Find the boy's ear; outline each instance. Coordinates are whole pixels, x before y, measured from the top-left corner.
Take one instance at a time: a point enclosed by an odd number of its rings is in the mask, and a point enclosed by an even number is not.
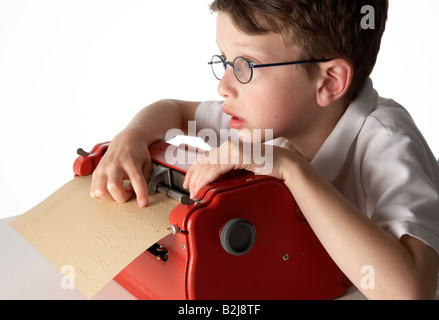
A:
[[[325,63],[321,63],[319,75],[317,92],[317,103],[322,107],[326,107],[343,98],[347,92],[351,84],[353,75],[353,67],[346,59],[335,59]]]

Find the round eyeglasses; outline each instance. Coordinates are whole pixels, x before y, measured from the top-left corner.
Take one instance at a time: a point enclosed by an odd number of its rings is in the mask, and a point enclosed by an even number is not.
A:
[[[243,57],[239,56],[234,59],[233,63],[229,62],[222,56],[214,55],[211,60],[208,64],[211,65],[214,75],[218,80],[222,79],[226,71],[227,65],[230,65],[233,69],[234,74],[236,78],[240,83],[244,84],[248,84],[252,80],[253,74],[253,69],[259,68],[280,66],[302,64],[309,63],[313,63],[328,62],[334,59],[315,59],[298,61],[290,62],[286,62],[266,64],[257,64]]]

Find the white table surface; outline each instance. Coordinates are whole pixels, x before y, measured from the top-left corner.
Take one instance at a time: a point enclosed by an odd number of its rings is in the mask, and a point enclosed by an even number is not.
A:
[[[57,270],[13,228],[9,224],[15,217],[0,220],[0,300],[83,300],[85,299],[80,292],[74,289],[64,289],[60,286],[63,275]],[[115,282],[111,281],[92,299],[99,300],[131,300],[135,298],[129,293]],[[339,299],[348,300],[366,299],[355,287],[354,287],[349,290],[347,294]]]

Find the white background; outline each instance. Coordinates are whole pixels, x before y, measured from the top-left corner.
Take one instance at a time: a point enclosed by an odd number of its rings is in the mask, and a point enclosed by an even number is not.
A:
[[[159,99],[172,98],[202,101],[219,98],[216,89],[217,84],[207,64],[210,57],[218,52],[215,43],[215,16],[209,13],[208,6],[211,0],[184,1],[178,0],[156,1],[142,0],[0,0],[0,218],[21,214],[35,205],[73,177],[72,167],[78,146],[90,151],[96,143],[111,140],[142,107]],[[390,0],[389,19],[377,65],[372,76],[375,86],[381,96],[393,98],[405,106],[410,112],[428,141],[435,155],[439,155],[438,103],[436,98],[439,90],[439,0]]]

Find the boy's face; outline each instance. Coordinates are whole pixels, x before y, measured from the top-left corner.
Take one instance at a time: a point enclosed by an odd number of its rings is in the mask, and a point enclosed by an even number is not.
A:
[[[225,73],[218,87],[218,92],[225,100],[223,111],[233,116],[230,122],[231,127],[236,129],[242,134],[241,138],[245,141],[251,141],[251,137],[243,133],[262,128],[262,135],[265,129],[273,129],[274,137],[284,137],[293,142],[297,139],[303,138],[303,135],[312,134],[313,124],[316,114],[320,109],[316,102],[316,83],[308,79],[304,70],[296,65],[282,66],[254,69],[252,80],[247,84],[242,84],[235,78],[232,68],[228,65]],[[240,55],[258,64],[266,64],[301,60],[294,45],[289,46],[285,45],[279,34],[250,35],[243,33],[236,28],[227,14],[219,13],[217,21],[217,43],[222,55],[230,62]]]

